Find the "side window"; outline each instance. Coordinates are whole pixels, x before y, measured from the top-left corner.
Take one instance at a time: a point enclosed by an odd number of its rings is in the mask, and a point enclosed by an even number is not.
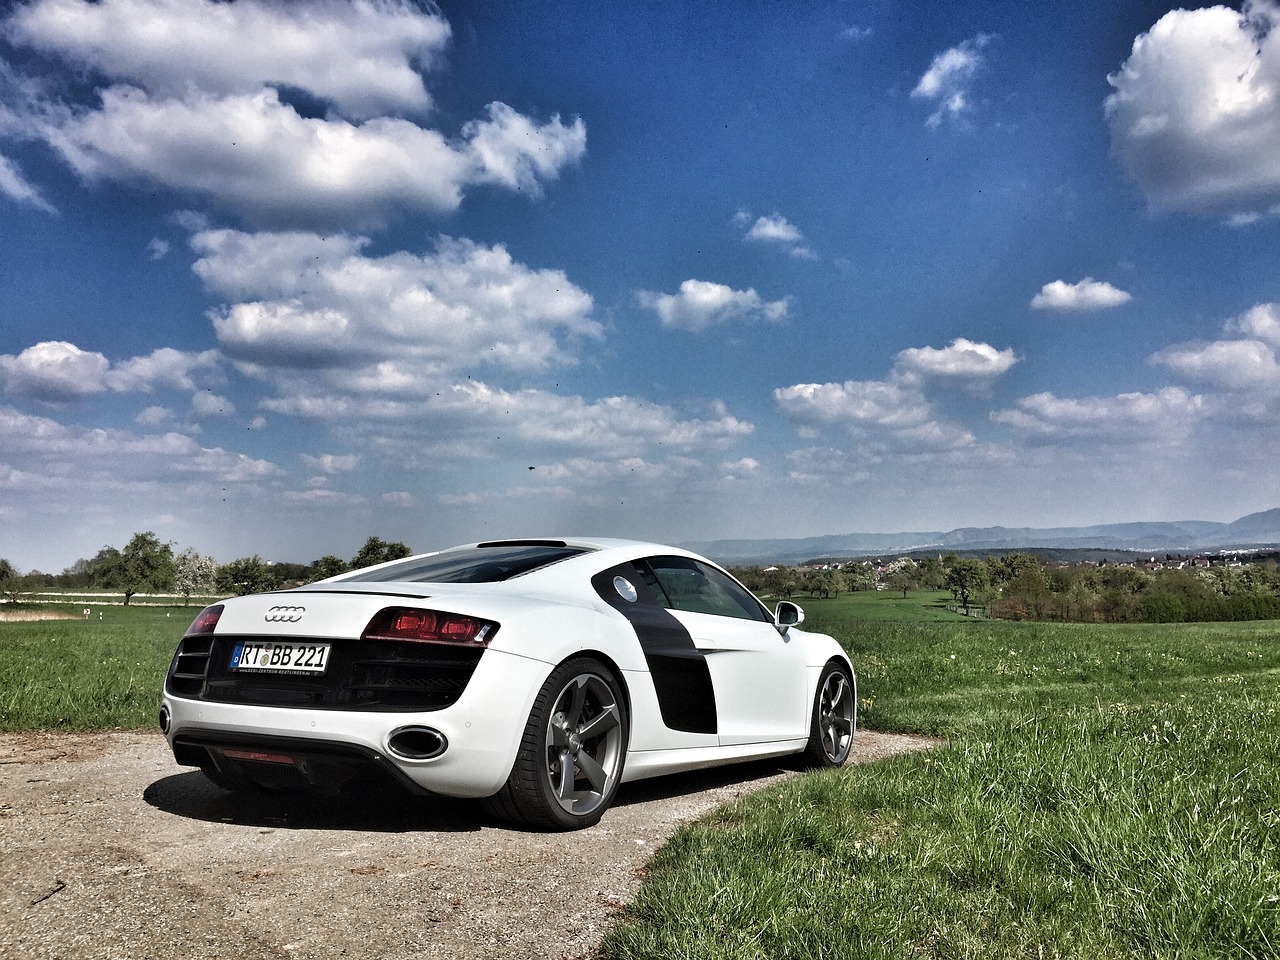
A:
[[[770,623],[771,617],[751,594],[730,578],[716,569],[688,558],[674,557],[657,557],[648,559],[648,566],[673,609]]]
[[[642,580],[654,594],[659,605],[669,609],[672,605],[665,591],[649,563],[642,560],[633,562],[632,566]]]

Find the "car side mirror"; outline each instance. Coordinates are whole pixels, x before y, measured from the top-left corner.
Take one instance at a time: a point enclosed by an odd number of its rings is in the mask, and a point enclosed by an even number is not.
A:
[[[804,612],[798,605],[790,601],[780,601],[777,605],[774,615],[775,623],[781,633],[785,635],[790,626],[796,626],[804,621]]]

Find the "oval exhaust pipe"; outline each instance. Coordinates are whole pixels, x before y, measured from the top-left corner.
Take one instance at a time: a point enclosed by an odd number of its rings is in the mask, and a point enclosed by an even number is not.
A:
[[[158,723],[161,733],[168,734],[170,726],[170,713],[167,704],[160,706],[158,718]]]
[[[435,729],[423,726],[412,726],[396,729],[387,740],[390,752],[403,759],[417,761],[433,759],[443,754],[448,748],[447,740],[443,734]]]

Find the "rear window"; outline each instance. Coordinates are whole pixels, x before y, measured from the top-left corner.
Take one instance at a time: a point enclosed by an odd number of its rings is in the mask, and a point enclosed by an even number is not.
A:
[[[377,568],[343,577],[344,582],[486,583],[499,582],[587,552],[585,548],[571,547],[561,542],[540,541],[536,542],[502,542],[450,549],[427,557],[411,558]]]

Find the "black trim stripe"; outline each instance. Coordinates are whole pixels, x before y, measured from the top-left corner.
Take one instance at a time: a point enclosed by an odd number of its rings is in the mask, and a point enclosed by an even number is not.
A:
[[[687,629],[667,611],[632,564],[622,564],[596,574],[591,581],[598,595],[627,619],[635,631],[651,674],[664,723],[670,729],[694,733],[716,734],[718,729],[714,690],[705,656],[696,647]],[[621,575],[636,589],[637,600],[631,603],[620,596],[612,581]]]

